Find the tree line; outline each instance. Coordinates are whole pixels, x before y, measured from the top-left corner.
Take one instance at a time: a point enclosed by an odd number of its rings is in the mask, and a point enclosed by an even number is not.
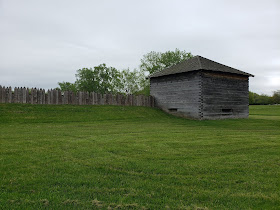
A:
[[[278,91],[274,91],[272,96],[270,96],[263,94],[258,94],[253,92],[249,92],[249,104],[252,105],[263,105],[276,104],[280,104],[280,90],[276,90]]]
[[[160,52],[152,51],[144,55],[140,61],[139,68],[133,70],[127,69],[118,70],[117,68],[108,66],[104,63],[91,68],[84,68],[77,70],[76,76],[76,80],[74,83],[66,82],[60,82],[58,83],[60,91],[70,91],[74,92],[81,91],[94,92],[102,94],[110,93],[117,94],[117,93],[124,94],[132,94],[139,95],[137,94],[150,95],[149,85],[149,81],[147,78],[149,75],[182,62],[182,61],[193,57],[192,53],[175,49],[174,51]],[[276,90],[271,96],[249,92],[249,104],[252,105],[280,104],[280,90]]]
[[[152,51],[144,55],[140,62],[139,69],[130,70],[129,68],[120,70],[114,67],[107,66],[106,64],[101,64],[97,66],[90,68],[84,68],[77,70],[76,76],[76,80],[74,83],[68,82],[59,82],[58,85],[59,85],[58,89],[65,91],[71,91],[75,92],[80,91],[94,92],[103,94],[107,93],[111,93],[115,94],[119,93],[124,94],[138,94],[149,95],[149,80],[146,78],[151,74],[177,64],[185,60],[194,57],[190,52],[182,51],[178,49],[173,50],[175,51],[168,51],[163,53],[159,52]]]

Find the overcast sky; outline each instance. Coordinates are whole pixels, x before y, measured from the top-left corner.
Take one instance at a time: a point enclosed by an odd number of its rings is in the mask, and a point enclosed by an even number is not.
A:
[[[104,63],[119,69],[128,68],[133,69],[138,68],[143,55],[151,51],[163,52],[177,48],[190,52],[255,75],[255,77],[250,79],[250,90],[259,93],[271,94],[275,90],[280,90],[280,0],[168,0],[64,0],[0,0],[0,85],[9,86],[48,88],[56,88],[58,82],[65,81],[74,82],[76,70],[85,67],[91,67]]]

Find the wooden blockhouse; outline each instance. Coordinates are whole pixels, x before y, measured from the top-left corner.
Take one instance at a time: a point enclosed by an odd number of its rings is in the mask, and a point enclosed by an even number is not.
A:
[[[155,99],[156,106],[169,113],[180,116],[202,120],[207,119],[245,118],[247,118],[249,114],[249,93],[248,89],[249,81],[249,77],[254,75],[239,70],[213,61],[200,56],[196,56],[171,67],[155,73],[150,76],[150,93]]]

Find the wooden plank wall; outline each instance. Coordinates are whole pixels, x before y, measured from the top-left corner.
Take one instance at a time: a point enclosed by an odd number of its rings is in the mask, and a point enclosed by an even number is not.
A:
[[[202,102],[201,106],[202,114],[202,119],[214,119],[237,118],[247,118],[249,114],[249,105],[248,76],[237,75],[224,73],[206,72],[206,71],[202,73]]]
[[[183,73],[159,77],[151,79],[150,93],[155,99],[156,106],[171,114],[190,118],[201,119],[215,119],[238,118],[247,118],[249,114],[249,105],[248,76],[219,72],[201,70],[187,73]]]
[[[184,73],[165,76],[150,79],[150,93],[155,99],[156,106],[159,107],[165,111],[175,115],[188,117],[191,118],[196,118],[196,119],[200,118],[201,92],[201,74],[198,70],[194,72]]]
[[[9,103],[46,104],[53,104],[58,105],[62,104],[85,105],[112,105],[135,106],[140,106],[155,107],[154,99],[152,96],[136,95],[125,95],[119,94],[115,95],[111,94],[100,94],[92,92],[79,92],[75,93],[70,91],[66,91],[62,92],[59,90],[53,89],[46,91],[43,89],[39,89],[33,88],[29,89],[24,87],[11,89],[11,87],[4,87],[0,86],[0,103]]]

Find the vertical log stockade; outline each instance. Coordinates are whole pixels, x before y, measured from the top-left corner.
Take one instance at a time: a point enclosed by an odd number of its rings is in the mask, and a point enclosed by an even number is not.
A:
[[[118,94],[114,95],[109,93],[107,94],[101,94],[93,92],[79,92],[63,91],[53,89],[46,91],[44,89],[28,88],[14,88],[14,90],[10,87],[4,87],[0,86],[0,103],[6,103],[41,104],[48,104],[59,105],[63,104],[82,105],[113,105],[134,106],[138,106],[155,107],[154,99],[152,96],[136,95],[128,95]]]

